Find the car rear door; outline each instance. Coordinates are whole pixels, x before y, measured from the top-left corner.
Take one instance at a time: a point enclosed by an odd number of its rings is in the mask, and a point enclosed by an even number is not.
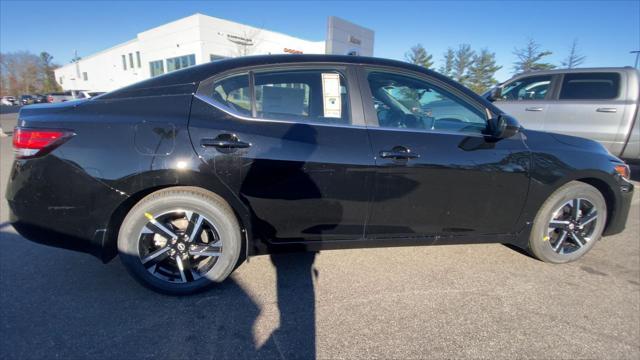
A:
[[[626,107],[626,93],[621,89],[626,89],[626,79],[623,73],[612,71],[608,72],[585,72],[569,73],[562,75],[560,91],[555,102],[548,108],[544,130],[547,131],[588,138],[599,141],[614,154],[620,154],[626,140],[624,131],[621,131]]]
[[[497,100],[494,104],[502,110],[514,117],[524,126],[529,129],[536,130],[544,130],[546,116],[549,107],[552,102],[552,91],[556,77],[552,75],[534,75],[517,78],[503,85],[502,98]]]
[[[358,93],[358,86],[351,81],[349,66],[319,66],[287,65],[287,67],[259,67],[223,75],[202,83],[192,106],[189,128],[194,147],[203,161],[203,170],[215,175],[242,200],[251,211],[254,235],[275,243],[309,241],[362,239],[374,173],[374,163]]]
[[[451,86],[422,74],[398,72],[394,69],[380,68],[363,68],[360,72],[361,90],[377,169],[372,207],[366,230],[367,238],[403,238],[442,235],[454,240],[458,235],[502,234],[512,232],[526,198],[528,183],[529,152],[526,148],[520,134],[512,138],[496,140],[483,135],[487,125],[487,110]],[[482,241],[480,237],[475,237],[473,241]]]

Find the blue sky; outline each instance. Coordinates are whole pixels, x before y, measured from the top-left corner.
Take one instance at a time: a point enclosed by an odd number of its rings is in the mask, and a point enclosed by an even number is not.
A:
[[[498,63],[504,66],[497,74],[498,80],[506,80],[511,74],[514,60],[513,48],[524,46],[528,38],[532,38],[554,54],[547,59],[558,64],[566,55],[573,39],[578,38],[581,51],[587,58],[583,66],[616,66],[633,65],[634,57],[629,54],[629,50],[640,50],[640,1],[490,1],[455,2],[419,1],[398,2],[388,1],[321,2],[283,1],[279,2],[147,1],[128,2],[120,1],[53,1],[41,2],[0,0],[0,52],[27,50],[34,52],[49,51],[58,63],[68,63],[75,48],[82,57],[135,37],[137,33],[197,12],[275,31],[310,40],[324,40],[328,15],[335,15],[375,30],[375,56],[402,59],[407,49],[419,42],[434,56],[438,67],[446,47],[456,47],[462,43],[468,43],[475,49],[487,48],[496,53]]]

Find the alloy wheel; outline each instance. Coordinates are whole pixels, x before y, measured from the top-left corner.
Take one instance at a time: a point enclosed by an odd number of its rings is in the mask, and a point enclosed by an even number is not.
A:
[[[593,203],[586,199],[582,198],[576,198],[566,202],[553,212],[549,222],[547,235],[545,239],[556,253],[563,255],[572,253],[581,249],[590,241],[595,230],[598,219],[598,213],[596,208]]]
[[[150,274],[162,280],[173,283],[187,283],[198,280],[207,274],[216,264],[223,251],[223,242],[212,222],[204,216],[194,211],[173,210],[156,215],[145,212],[148,221],[139,234],[138,243],[138,252],[140,261]]]

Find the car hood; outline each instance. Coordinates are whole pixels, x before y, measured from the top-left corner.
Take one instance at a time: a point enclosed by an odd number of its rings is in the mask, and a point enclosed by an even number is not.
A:
[[[522,130],[528,139],[527,143],[535,150],[547,150],[544,148],[569,148],[566,150],[581,150],[586,152],[607,155],[613,159],[617,159],[603,145],[596,141],[589,139],[574,136],[526,129]]]

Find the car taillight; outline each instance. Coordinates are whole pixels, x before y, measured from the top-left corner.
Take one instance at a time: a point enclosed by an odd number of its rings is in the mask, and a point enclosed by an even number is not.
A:
[[[53,96],[49,95],[48,97],[47,95],[47,102],[52,103],[54,100]]]
[[[36,129],[16,127],[13,134],[13,145],[16,157],[19,159],[31,158],[44,155],[57,147],[66,141],[74,135],[74,133],[67,130],[51,129]]]

